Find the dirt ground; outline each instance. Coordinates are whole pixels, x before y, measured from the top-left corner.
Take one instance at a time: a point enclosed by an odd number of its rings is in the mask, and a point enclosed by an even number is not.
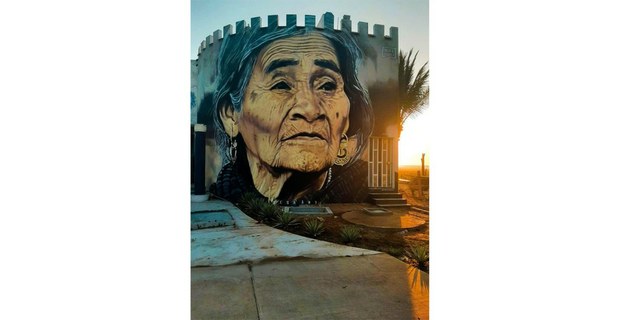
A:
[[[344,243],[340,234],[342,226],[353,224],[341,218],[344,213],[375,206],[371,204],[329,204],[328,207],[332,210],[333,216],[320,217],[324,224],[325,231],[315,238],[325,241],[384,252],[396,257],[406,262],[410,262],[405,255],[405,250],[411,246],[429,246],[429,214],[415,210],[399,209],[391,209],[394,214],[408,214],[418,219],[424,220],[423,224],[416,227],[405,229],[396,228],[392,229],[368,227],[361,225],[356,225],[361,231],[361,238],[351,243]],[[429,210],[429,195],[427,191],[421,195],[417,192],[412,192],[412,182],[417,174],[417,168],[400,168],[399,173],[400,178],[410,182],[399,181],[399,190],[408,203],[414,206]],[[301,224],[291,227],[286,231],[307,237]],[[300,220],[315,218],[311,216],[300,217]]]

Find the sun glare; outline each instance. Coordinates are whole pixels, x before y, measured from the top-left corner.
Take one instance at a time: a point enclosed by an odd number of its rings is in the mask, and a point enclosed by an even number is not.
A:
[[[430,108],[415,117],[412,117],[406,120],[399,142],[399,166],[416,165],[421,165],[421,161],[422,153],[426,154],[424,160],[426,166],[430,165],[429,157],[430,145],[430,120]]]

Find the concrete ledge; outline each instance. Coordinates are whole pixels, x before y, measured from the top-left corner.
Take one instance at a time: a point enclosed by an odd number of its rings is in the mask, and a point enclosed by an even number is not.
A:
[[[384,216],[391,215],[391,211],[386,209],[380,208],[364,208],[363,211],[365,213],[372,216]]]
[[[191,266],[219,266],[243,263],[254,263],[270,259],[313,258],[321,258],[370,255],[379,254],[380,252],[359,248],[346,246],[304,237],[290,233],[259,223],[245,214],[229,202],[217,200],[213,200],[198,204],[192,204],[192,211],[211,211],[226,210],[232,217],[237,228],[214,228],[191,231]]]
[[[298,215],[320,215],[329,216],[333,215],[333,213],[329,207],[317,206],[299,206],[295,207],[285,206],[287,207],[283,207],[283,211]]]
[[[321,258],[370,255],[379,254],[380,252],[359,248],[340,245],[323,241],[302,237],[260,224],[252,227],[247,227],[236,229],[222,229],[218,228],[195,230],[191,232],[191,266],[219,266],[243,263],[257,263],[264,260],[300,258]]]
[[[424,220],[407,213],[397,213],[397,212],[380,215],[370,215],[361,210],[359,211],[349,211],[341,215],[341,218],[349,222],[356,224],[375,228],[398,229],[405,229],[412,228],[425,224]]]
[[[194,202],[203,202],[208,200],[209,199],[209,195],[208,194],[202,195],[193,195],[192,193],[191,197],[191,201]]]
[[[224,227],[229,226],[234,226],[234,222],[232,218],[228,212],[224,210],[219,211],[201,212],[195,212],[191,213],[191,230],[210,228]]]

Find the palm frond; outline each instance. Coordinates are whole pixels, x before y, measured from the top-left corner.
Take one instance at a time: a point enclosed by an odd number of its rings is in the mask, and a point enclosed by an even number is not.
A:
[[[420,113],[425,109],[428,104],[429,92],[428,82],[429,76],[428,61],[415,73],[415,65],[419,51],[413,55],[413,48],[406,55],[402,50],[399,54],[399,87],[400,121],[400,132],[405,122],[411,115]]]

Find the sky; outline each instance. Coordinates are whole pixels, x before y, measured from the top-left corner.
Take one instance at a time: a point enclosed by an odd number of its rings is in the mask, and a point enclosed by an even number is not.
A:
[[[428,0],[397,0],[381,2],[374,0],[347,0],[337,1],[315,0],[311,2],[272,0],[258,2],[245,0],[232,1],[191,0],[191,39],[190,58],[195,60],[201,42],[209,35],[226,25],[230,24],[234,26],[237,21],[244,20],[249,24],[251,17],[261,17],[264,26],[268,15],[279,15],[279,22],[285,21],[286,14],[297,14],[299,23],[306,14],[315,15],[317,23],[321,15],[328,11],[334,13],[335,25],[345,14],[351,17],[353,31],[357,31],[357,21],[367,22],[371,31],[373,24],[384,24],[386,32],[393,26],[399,28],[399,50],[406,51],[413,49],[419,52],[416,69],[429,59],[429,5]],[[432,114],[432,108],[430,105],[423,113],[410,118],[405,124],[399,143],[399,165],[415,165],[420,164],[421,153],[425,153],[425,165],[430,164],[430,134]]]

